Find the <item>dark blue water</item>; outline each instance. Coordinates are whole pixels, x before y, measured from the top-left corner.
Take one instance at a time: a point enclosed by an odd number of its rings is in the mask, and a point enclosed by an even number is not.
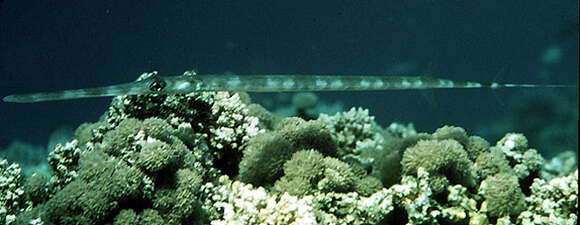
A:
[[[109,1],[6,0],[0,8],[0,96],[16,93],[97,86],[134,80],[140,73],[157,70],[162,74],[179,74],[188,69],[194,69],[201,73],[315,73],[425,75],[460,80],[574,84],[578,83],[578,0],[548,1],[533,0],[503,1],[440,1],[418,0],[372,1],[346,0],[324,1]],[[391,121],[412,122],[419,131],[431,132],[438,127],[447,124],[465,127],[469,133],[484,135],[493,143],[500,133],[515,131],[526,132],[531,137],[537,129],[567,127],[557,142],[565,148],[577,149],[578,91],[573,89],[500,90],[494,93],[488,90],[456,90],[338,93],[322,93],[322,99],[329,102],[342,101],[346,107],[357,106],[368,108],[380,124],[387,126]],[[64,125],[74,126],[87,121],[96,121],[107,108],[110,99],[90,99],[34,104],[16,104],[0,103],[0,147],[15,139],[45,145],[52,130]],[[551,145],[536,139],[530,141],[545,149]],[[534,99],[549,99],[539,103],[528,103],[525,96]],[[527,117],[533,119],[534,126],[526,126]],[[258,96],[255,101],[264,101],[264,96]]]

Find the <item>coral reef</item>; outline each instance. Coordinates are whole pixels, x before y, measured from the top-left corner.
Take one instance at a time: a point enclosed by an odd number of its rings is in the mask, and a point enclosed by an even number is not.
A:
[[[24,191],[20,185],[23,179],[19,165],[14,163],[10,164],[6,159],[0,161],[0,224],[9,224],[13,223],[16,219],[16,215],[23,211],[27,208],[27,204],[24,197]]]
[[[273,191],[281,193],[289,193],[293,195],[300,196],[317,192],[337,192],[341,193],[345,192],[354,191],[364,195],[369,195],[380,189],[382,185],[380,181],[374,177],[368,176],[365,171],[357,170],[357,168],[335,158],[331,157],[325,157],[314,149],[299,151],[293,154],[292,158],[284,164],[284,175],[274,184]]]
[[[319,120],[326,124],[327,128],[332,131],[332,134],[338,144],[337,154],[340,156],[344,156],[353,153],[360,153],[364,147],[372,142],[375,146],[380,146],[381,138],[376,131],[378,127],[374,120],[374,117],[368,115],[368,110],[351,108],[348,112],[338,113],[334,116],[330,116],[325,114],[320,115]]]
[[[273,132],[271,133],[264,133],[257,136],[250,141],[239,166],[239,180],[259,186],[267,185],[272,183],[282,176],[282,166],[291,156],[295,149],[292,143],[279,134]]]
[[[423,168],[432,175],[431,181],[431,185],[436,193],[442,192],[452,182],[461,184],[468,187],[474,187],[474,183],[469,170],[473,163],[468,159],[467,154],[461,145],[456,141],[452,139],[448,140],[428,140],[420,141],[415,145],[406,150],[401,161],[404,174],[415,174],[418,168]]]
[[[486,210],[489,216],[494,217],[501,217],[511,215],[517,215],[523,210],[525,197],[520,188],[517,178],[514,174],[506,173],[497,173],[497,174],[490,176],[483,181],[480,187],[480,193],[485,197]]]
[[[431,133],[417,133],[413,126],[394,123],[384,128],[377,124],[367,110],[356,108],[331,116],[322,114],[317,118],[278,118],[260,105],[252,104],[247,94],[230,92],[204,92],[179,95],[116,96],[105,114],[98,122],[83,124],[77,128],[74,139],[64,144],[57,144],[47,157],[51,175],[34,174],[24,180],[18,165],[0,161],[0,221],[9,224],[338,224],[576,224],[578,209],[578,171],[574,154],[562,155],[547,161],[536,150],[528,148],[528,141],[522,134],[508,133],[493,146],[481,137],[468,135],[462,127],[444,126]],[[296,104],[306,108],[313,106],[313,95],[296,96]],[[143,74],[140,80],[153,74]]]
[[[535,179],[531,187],[531,195],[526,197],[527,209],[518,216],[518,220],[523,224],[576,224],[578,219],[578,170],[577,170],[567,176],[555,178],[548,182],[542,179]]]

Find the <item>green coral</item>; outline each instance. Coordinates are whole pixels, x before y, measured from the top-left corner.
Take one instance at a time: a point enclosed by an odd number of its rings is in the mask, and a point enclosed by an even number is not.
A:
[[[159,214],[159,212],[153,209],[146,209],[138,213],[131,209],[123,209],[117,214],[113,220],[113,225],[142,225],[140,224],[147,225],[161,225],[168,224],[164,220]]]
[[[187,219],[192,218],[196,209],[197,192],[203,178],[197,171],[207,172],[199,164],[204,157],[203,146],[194,155],[179,137],[187,136],[182,129],[174,129],[165,121],[155,118],[151,118],[143,121],[135,119],[126,119],[119,123],[117,127],[106,132],[103,136],[104,144],[96,143],[97,148],[83,153],[76,165],[72,163],[74,170],[67,170],[72,174],[70,183],[56,183],[64,188],[59,191],[45,203],[37,208],[42,210],[42,220],[53,224],[88,224],[101,223],[104,219],[114,216],[117,221],[144,221],[143,215],[137,214],[138,219],[132,218],[129,209],[143,207],[135,204],[151,202],[154,211],[161,216],[158,224],[179,224]],[[66,152],[82,152],[74,140],[69,146],[61,147]],[[119,210],[125,214],[118,216],[114,214]],[[115,140],[116,144],[111,144],[107,142]],[[179,208],[170,208],[174,206],[179,206]]]
[[[281,120],[278,124],[276,130],[260,134],[250,139],[244,151],[242,159],[239,165],[239,179],[246,182],[259,186],[269,186],[282,176],[283,166],[285,162],[291,158],[292,154],[298,150],[305,149],[313,149],[326,155],[334,155],[336,150],[336,145],[334,140],[326,130],[322,123],[315,121],[305,121],[301,118],[294,117]]]
[[[509,163],[502,152],[496,148],[492,148],[492,150],[488,152],[481,153],[477,158],[475,162],[474,168],[476,172],[480,179],[484,179],[492,175],[502,172],[511,172],[511,168],[509,165]]]
[[[463,146],[467,146],[469,143],[469,138],[466,133],[464,129],[460,127],[450,126],[447,125],[437,129],[432,135],[433,140],[434,139],[441,140],[451,139],[455,140],[461,144]]]
[[[473,164],[469,159],[466,152],[460,143],[452,139],[446,139],[444,140],[424,140],[420,141],[415,145],[405,150],[401,162],[404,174],[412,175],[417,173],[418,168],[423,168],[435,178],[431,182],[435,192],[439,193],[445,190],[448,180],[454,183],[462,184],[468,187],[476,186],[470,170]]]
[[[274,132],[270,132],[261,134],[255,137],[249,142],[239,166],[239,180],[259,186],[271,184],[284,174],[282,168],[284,164],[291,156],[295,149],[292,143],[279,134]]]
[[[270,112],[262,106],[258,104],[250,104],[247,106],[248,110],[248,114],[252,115],[259,119],[260,127],[263,127],[269,130],[273,130],[277,123],[281,118]]]
[[[511,173],[498,173],[485,179],[482,183],[480,190],[486,201],[487,213],[492,217],[497,218],[505,216],[516,215],[523,211],[525,206],[525,197],[520,188],[517,177]]]
[[[172,137],[170,143],[163,142],[159,140],[150,139],[142,143],[140,143],[141,149],[137,154],[135,162],[135,165],[139,167],[145,172],[150,174],[159,172],[165,169],[173,169],[181,167],[183,163],[184,157],[188,152],[187,148],[178,138]]]
[[[316,192],[344,192],[355,191],[365,195],[369,195],[380,189],[382,185],[380,181],[374,177],[366,176],[366,172],[358,170],[352,166],[344,162],[332,157],[325,157],[320,153],[312,149],[299,151],[293,154],[291,159],[284,164],[284,176],[277,181],[272,189],[276,192],[281,193],[288,193],[292,195],[302,196]]]
[[[400,182],[401,177],[402,167],[400,162],[405,149],[414,145],[420,140],[426,140],[431,138],[431,136],[425,133],[417,134],[412,125],[404,126],[393,122],[382,134],[384,141],[382,144],[382,149],[378,148],[373,151],[363,151],[360,155],[370,155],[367,157],[373,160],[367,160],[372,162],[371,170],[371,175],[378,178],[382,182],[385,187],[389,187]]]
[[[137,225],[139,224],[139,220],[138,216],[134,210],[128,209],[122,209],[114,219],[113,225]]]
[[[24,186],[24,192],[29,200],[35,205],[40,204],[44,202],[49,199],[49,194],[48,190],[49,183],[47,177],[43,174],[39,173],[35,173],[30,177],[28,178]]]
[[[304,195],[313,192],[313,185],[317,183],[323,176],[323,172],[324,168],[323,164],[324,156],[317,151],[312,149],[310,150],[305,150],[299,151],[293,154],[291,159],[284,164],[284,176],[274,184],[273,190],[282,193],[287,192],[293,195]]]
[[[325,155],[332,156],[336,155],[337,145],[331,134],[323,123],[319,121],[306,121],[297,117],[293,117],[289,118],[286,118],[279,122],[277,129],[278,132],[287,139],[290,140],[296,149],[315,149]]]
[[[167,224],[186,224],[190,221],[194,220],[196,215],[199,215],[199,207],[197,203],[197,194],[201,185],[202,180],[199,174],[189,169],[180,169],[175,174],[175,185],[163,186],[156,191],[153,197],[153,208],[157,210],[164,219]]]
[[[473,161],[482,153],[487,152],[490,146],[489,142],[478,136],[468,136],[466,132],[463,128],[459,127],[451,126],[446,125],[438,129],[432,134],[432,138],[439,140],[452,139],[458,141],[464,148],[464,149],[468,154],[469,159]]]
[[[364,196],[369,196],[373,194],[382,189],[383,185],[382,182],[378,179],[372,176],[366,176],[362,178],[355,181],[354,186],[354,190]]]
[[[327,157],[322,162],[324,167],[323,178],[318,182],[317,187],[320,190],[326,192],[334,191],[335,192],[347,192],[353,190],[355,181],[357,178],[351,167],[348,164],[335,158]]]
[[[161,140],[166,142],[170,141],[169,138],[173,128],[164,121],[158,118],[149,118],[142,121],[136,119],[130,118],[120,122],[117,127],[104,135],[103,144],[104,142],[102,149],[107,153],[114,156],[131,157],[129,154],[140,149],[130,149],[140,142],[146,142],[145,138],[150,138],[154,140]]]
[[[103,152],[93,152],[87,153],[81,158],[80,165],[79,178],[69,184],[62,190],[58,192],[49,200],[44,205],[45,212],[42,218],[43,220],[53,224],[93,224],[98,223],[119,207],[119,205],[129,204],[131,199],[146,198],[150,195],[153,188],[150,181],[143,172],[126,164],[118,159],[110,158]]]

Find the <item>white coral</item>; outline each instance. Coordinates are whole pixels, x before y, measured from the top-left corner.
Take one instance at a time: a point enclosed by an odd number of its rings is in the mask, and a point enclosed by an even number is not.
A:
[[[243,102],[238,93],[222,92],[217,92],[215,95],[215,101],[212,107],[212,114],[216,116],[215,125],[210,127],[210,131],[213,135],[210,141],[210,144],[218,149],[222,149],[226,146],[230,146],[235,149],[240,147],[246,143],[252,137],[265,131],[259,127],[259,119],[253,116],[250,116],[246,104]]]
[[[237,181],[231,182],[227,176],[222,176],[220,179],[221,186],[213,191],[211,199],[214,201],[213,207],[220,208],[223,210],[223,217],[212,221],[211,224],[217,225],[234,224],[316,224],[316,219],[313,209],[314,205],[312,196],[307,196],[299,199],[295,196],[284,194],[277,200],[277,196],[273,195],[268,195],[265,189],[261,187],[255,188],[250,185]]]
[[[553,179],[548,182],[542,179],[535,179],[531,187],[531,195],[525,199],[528,204],[528,209],[519,215],[518,220],[523,224],[577,224],[578,196],[578,169],[572,174],[565,177],[561,177]]]

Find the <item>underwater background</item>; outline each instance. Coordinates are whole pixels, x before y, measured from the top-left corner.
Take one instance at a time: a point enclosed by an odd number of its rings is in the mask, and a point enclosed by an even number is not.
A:
[[[413,0],[409,1],[167,1],[77,1],[73,2],[51,1],[5,1],[0,11],[0,95],[40,91],[89,87],[133,81],[141,73],[156,70],[162,75],[177,75],[192,68],[199,73],[301,73],[425,75],[450,79],[492,82],[576,84],[578,80],[578,1],[570,0],[553,2],[537,1],[488,1],[482,2]],[[430,94],[417,91],[347,92],[320,93],[327,102],[341,102],[346,110],[354,105],[369,108],[380,124],[386,125],[391,122],[413,123],[418,130],[431,131],[443,124],[453,124],[473,130],[509,116],[518,100],[512,100],[512,96],[545,93],[553,104],[545,107],[577,107],[577,91],[568,89],[498,90],[495,96],[489,89],[476,90],[437,90]],[[83,122],[97,120],[111,99],[87,99],[69,101],[19,105],[2,103],[0,144],[5,145],[16,139],[45,146],[51,132],[62,126],[74,127]],[[566,140],[568,148],[577,146],[577,141]],[[498,132],[516,131],[505,128]]]
[[[156,70],[162,75],[177,75],[192,68],[199,73],[233,73],[238,74],[271,73],[374,74],[421,75],[460,80],[492,82],[577,84],[578,78],[578,1],[570,0],[553,2],[537,1],[488,1],[482,2],[413,0],[409,1],[100,1],[4,1],[0,14],[0,95],[40,91],[89,87],[133,81],[141,73]],[[554,107],[577,108],[577,90],[565,89],[498,90],[495,94],[486,89],[476,90],[438,90],[431,92],[395,91],[340,93],[319,93],[325,102],[339,102],[347,109],[354,105],[368,108],[382,126],[394,121],[405,123],[412,122],[418,130],[432,131],[443,124],[459,125],[477,133],[479,127],[499,126],[513,118],[514,109],[526,95],[547,95],[544,105],[525,113],[542,114],[537,110],[546,110],[546,116],[554,115]],[[105,110],[111,98],[29,104],[1,104],[0,117],[1,128],[0,147],[16,139],[45,146],[50,133],[62,126],[75,127],[83,122],[96,120]],[[577,140],[565,139],[565,147],[576,148]],[[498,133],[521,130],[503,127]],[[543,123],[551,123],[547,117]],[[573,132],[569,138],[577,138]]]
[[[486,83],[491,82],[578,85],[578,0],[548,1],[443,1],[427,0],[361,1],[344,0],[332,1],[179,1],[54,1],[4,0],[0,5],[0,95],[100,86],[133,81],[142,73],[156,71],[161,75],[179,75],[189,69],[201,74],[261,74],[270,73],[293,74],[339,74],[424,76]],[[331,115],[357,107],[367,108],[378,125],[385,127],[394,122],[406,125],[412,123],[415,131],[432,133],[445,125],[461,127],[470,135],[481,136],[493,145],[509,132],[523,133],[531,146],[547,160],[564,151],[578,152],[578,87],[573,88],[457,89],[417,91],[329,92],[315,93],[315,107],[309,115],[316,119],[319,111]],[[75,129],[84,122],[96,122],[109,108],[111,97],[29,104],[0,103],[0,155],[12,161],[27,161],[39,165],[56,145],[71,140]],[[294,93],[249,94],[253,101],[280,116],[295,116],[296,98]]]

